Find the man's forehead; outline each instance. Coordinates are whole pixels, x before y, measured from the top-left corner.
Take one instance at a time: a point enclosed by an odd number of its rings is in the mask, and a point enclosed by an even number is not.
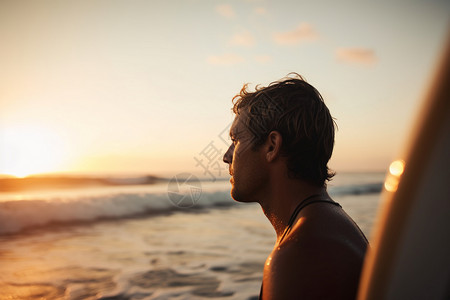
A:
[[[236,116],[230,128],[230,133],[229,131],[230,136],[234,136],[240,133],[245,130],[245,123],[244,125],[243,119],[241,115],[236,115]]]

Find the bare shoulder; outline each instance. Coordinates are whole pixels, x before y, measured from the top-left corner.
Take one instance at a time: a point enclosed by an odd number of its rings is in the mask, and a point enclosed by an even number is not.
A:
[[[356,294],[361,270],[367,245],[366,240],[354,222],[340,208],[324,203],[318,203],[308,206],[303,210],[291,232],[281,244],[275,248],[267,260],[264,271],[263,290],[264,299],[354,299]]]

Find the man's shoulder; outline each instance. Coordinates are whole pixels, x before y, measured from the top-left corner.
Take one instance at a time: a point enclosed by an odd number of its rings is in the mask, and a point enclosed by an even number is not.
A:
[[[296,265],[305,268],[317,269],[317,267],[321,266],[326,269],[336,269],[350,265],[357,265],[362,264],[368,243],[363,234],[355,223],[344,213],[334,208],[326,207],[322,207],[322,215],[315,215],[314,209],[305,212],[297,221],[290,232],[274,252],[274,259],[281,265]]]
[[[363,261],[363,258],[356,254],[351,248],[337,241],[318,238],[309,240],[307,245],[300,246],[288,243],[275,249],[266,265],[263,284],[264,288],[263,294],[267,295],[269,299],[354,299],[356,294]]]
[[[284,298],[279,295],[292,295],[327,299],[337,295],[353,295],[356,290],[367,244],[360,234],[359,229],[347,215],[335,207],[317,204],[304,209],[291,232],[279,246],[274,249],[268,260],[269,265],[266,264],[264,286],[267,282],[268,287],[263,287],[268,294],[277,295],[278,299],[291,299],[288,297]]]
[[[354,221],[345,212],[340,206],[331,205],[328,203],[316,203],[304,208],[300,213],[286,241],[287,245],[297,246],[301,247],[303,243],[315,243],[330,247],[345,247],[352,243],[357,247],[365,249],[367,245],[367,240],[363,233]]]

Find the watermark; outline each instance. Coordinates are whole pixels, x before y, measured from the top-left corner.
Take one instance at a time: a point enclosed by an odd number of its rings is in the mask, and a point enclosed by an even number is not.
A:
[[[230,122],[217,136],[217,138],[210,141],[198,154],[198,156],[193,156],[196,163],[195,167],[199,167],[203,169],[203,175],[207,176],[214,182],[220,177],[226,174],[228,168],[223,161],[223,156],[232,143],[229,134],[233,122]],[[265,92],[258,92],[258,100],[252,107],[250,111],[251,118],[249,121],[251,125],[244,123],[251,135],[251,139],[249,143],[246,143],[244,148],[241,148],[241,152],[245,152],[249,146],[254,145],[260,135],[267,133],[271,130],[266,120],[273,120],[282,114],[283,110],[279,104]]]
[[[217,135],[217,139],[212,140],[199,152],[197,156],[193,156],[196,163],[195,167],[199,167],[203,169],[203,175],[207,175],[214,183],[219,176],[220,177],[226,174],[228,169],[223,161],[223,156],[230,145],[231,141],[229,137],[229,131],[233,122],[231,122]]]
[[[168,188],[168,196],[170,200],[176,207],[183,208],[188,208],[193,207],[197,203],[201,196],[202,192],[202,188],[201,183],[198,178],[194,175],[190,173],[180,173],[175,176],[169,181]]]
[[[277,115],[281,115],[283,111],[279,104],[270,97],[265,93],[263,92],[258,95],[258,101],[251,107],[250,114],[251,116],[249,121],[252,124],[245,124],[247,128],[252,134],[252,139],[250,144],[254,143],[262,133],[269,133],[270,129],[267,122],[269,120],[274,120]]]
[[[203,175],[208,176],[211,181],[215,182],[217,178],[228,174],[228,167],[223,161],[223,157],[226,152],[232,143],[230,136],[230,130],[233,122],[230,122],[224,129],[201,150],[194,158],[196,163],[195,167],[199,167],[203,169]],[[265,93],[261,91],[258,95],[258,101],[252,107],[250,111],[251,119],[244,123],[251,135],[251,141],[244,146],[240,151],[246,151],[246,148],[254,144],[260,135],[270,132],[267,120],[273,120],[278,116],[282,114],[282,109],[277,102]],[[190,173],[180,173],[175,176],[169,181],[168,188],[168,196],[171,202],[176,206],[182,208],[189,208],[194,206],[200,198],[202,193],[201,181],[194,175]]]

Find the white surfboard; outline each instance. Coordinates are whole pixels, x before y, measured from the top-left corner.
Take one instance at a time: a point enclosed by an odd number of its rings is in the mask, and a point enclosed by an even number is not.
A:
[[[378,225],[374,231],[372,248],[367,255],[362,274],[358,296],[358,300],[377,300],[450,299],[450,42],[449,42],[435,79],[432,85],[404,156],[402,159],[393,163],[386,178],[385,187],[382,197],[382,208],[378,217]]]

